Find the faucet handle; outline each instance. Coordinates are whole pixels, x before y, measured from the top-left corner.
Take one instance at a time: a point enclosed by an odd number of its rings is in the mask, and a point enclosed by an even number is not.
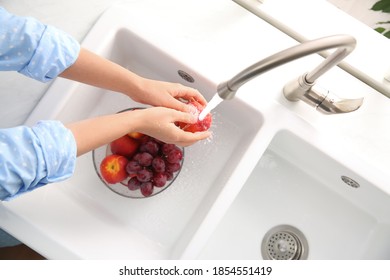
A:
[[[329,91],[328,92],[328,93],[324,100],[316,107],[317,110],[325,114],[334,114],[347,113],[352,112],[360,108],[363,103],[364,98],[349,99],[341,98],[334,94]],[[311,91],[315,91],[317,89],[313,88],[312,87]]]
[[[364,98],[350,99],[345,99],[341,98],[327,90],[321,87],[316,85],[315,82],[311,83],[306,81],[306,73],[286,84],[283,90],[284,96],[290,101],[297,101],[301,100],[315,108],[319,111],[325,114],[336,114],[353,112],[354,111],[361,107]]]

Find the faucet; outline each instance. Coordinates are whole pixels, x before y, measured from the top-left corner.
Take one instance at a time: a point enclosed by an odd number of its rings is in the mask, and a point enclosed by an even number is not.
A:
[[[250,80],[261,74],[286,63],[305,56],[330,49],[337,48],[333,53],[328,56],[325,60],[312,70],[287,83],[284,87],[283,92],[285,97],[290,101],[297,101],[301,100],[314,107],[319,111],[325,114],[330,114],[347,113],[357,110],[362,104],[364,98],[352,99],[346,99],[340,98],[326,90],[319,87],[315,84],[316,80],[327,71],[337,64],[354,50],[357,41],[351,36],[347,35],[334,35],[305,42],[274,54],[248,67],[233,77],[229,80],[222,83],[218,86],[217,92],[220,97],[225,100],[232,99],[241,86]]]

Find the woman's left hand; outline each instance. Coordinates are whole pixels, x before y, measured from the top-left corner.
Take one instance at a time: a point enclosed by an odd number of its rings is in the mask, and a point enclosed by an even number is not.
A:
[[[205,99],[200,92],[195,89],[183,85],[178,83],[173,83],[148,79],[140,76],[117,64],[82,48],[75,63],[61,73],[61,77],[113,91],[120,92],[127,95],[135,101],[145,104],[170,108],[185,112],[191,112],[191,107],[180,101],[182,99],[190,101],[194,99],[203,105],[207,103]]]
[[[196,100],[200,103],[205,106],[207,102],[201,93],[197,90],[193,88],[185,86],[181,84],[147,79],[144,79],[142,89],[135,93],[128,94],[132,99],[136,101],[144,104],[148,104],[154,106],[160,106],[174,109],[185,112],[191,112],[191,107],[184,102],[180,101],[181,100],[187,101]]]

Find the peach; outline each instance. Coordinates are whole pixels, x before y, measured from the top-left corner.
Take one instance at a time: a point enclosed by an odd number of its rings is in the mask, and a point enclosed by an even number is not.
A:
[[[209,112],[203,120],[199,120],[195,123],[191,124],[181,123],[183,122],[178,123],[179,127],[188,132],[199,132],[208,130],[211,126],[212,120],[212,116]],[[188,104],[196,109],[198,115],[201,113],[204,108],[205,107],[198,102],[196,101],[192,101],[188,103]]]
[[[139,148],[140,142],[135,139],[128,136],[129,135],[125,135],[110,143],[111,152],[114,154],[120,155],[124,156],[128,158],[131,158]]]
[[[126,167],[128,163],[128,159],[125,157],[120,155],[112,154],[114,155],[109,155],[105,157],[101,163],[100,168],[100,172],[104,180],[108,183],[113,184],[118,183],[124,180],[128,177],[128,174],[126,170]]]

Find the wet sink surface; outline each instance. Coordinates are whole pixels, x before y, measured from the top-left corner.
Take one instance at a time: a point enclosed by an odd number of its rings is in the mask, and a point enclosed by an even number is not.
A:
[[[387,237],[390,232],[390,221],[388,217],[390,202],[390,197],[362,178],[298,137],[288,132],[282,132],[277,134],[255,168],[250,177],[205,246],[199,257],[203,259],[256,259],[269,258],[268,254],[262,257],[261,249],[264,236],[275,227],[282,225],[292,226],[299,230],[307,241],[308,259],[390,259],[390,243]],[[347,176],[356,182],[346,184],[340,176]]]

